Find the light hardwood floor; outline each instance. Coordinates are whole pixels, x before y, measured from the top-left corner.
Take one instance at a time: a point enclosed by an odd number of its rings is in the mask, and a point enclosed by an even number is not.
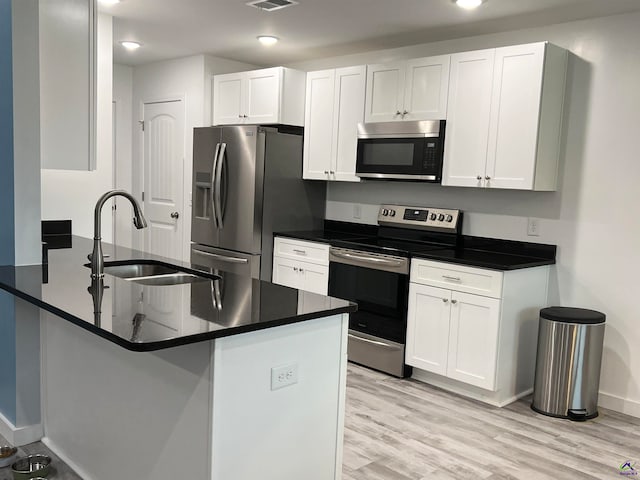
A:
[[[503,408],[496,408],[446,392],[413,380],[401,380],[350,364],[348,378],[343,480],[367,480],[522,479],[541,480],[608,479],[623,478],[618,472],[619,465],[627,461],[640,462],[640,420],[600,408],[600,417],[582,424],[537,414],[530,409],[528,398]]]
[[[401,380],[349,363],[348,373],[343,480],[453,480],[478,479],[501,480],[566,480],[624,478],[618,472],[618,466],[627,461],[640,463],[640,420],[600,408],[600,417],[584,423],[578,423],[546,417],[532,412],[527,401],[521,401],[501,409],[463,398],[413,380]],[[50,480],[82,480],[53,454],[55,474],[49,476]],[[21,448],[21,454],[49,452],[43,444],[37,443]],[[0,470],[0,480],[11,480],[11,474],[7,467]]]

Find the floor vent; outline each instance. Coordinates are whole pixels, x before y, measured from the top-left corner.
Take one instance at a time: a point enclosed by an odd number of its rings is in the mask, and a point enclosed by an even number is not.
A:
[[[267,11],[273,11],[277,10],[294,5],[300,4],[298,2],[291,0],[255,0],[247,3],[246,5],[262,10]]]

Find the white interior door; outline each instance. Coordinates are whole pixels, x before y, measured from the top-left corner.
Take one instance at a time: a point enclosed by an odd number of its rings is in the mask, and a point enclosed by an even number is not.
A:
[[[183,256],[183,244],[184,184],[183,180],[185,156],[184,149],[185,132],[184,121],[184,106],[182,101],[144,103],[144,213],[149,227],[144,230],[144,250],[150,253],[181,260]]]
[[[142,231],[144,236],[143,250],[156,255],[182,260],[183,256],[183,234],[184,194],[185,130],[183,101],[168,101],[155,103],[145,103],[143,116],[144,122],[143,161],[144,167],[144,194],[143,207],[148,227]],[[144,312],[148,319],[157,324],[174,330],[178,328],[181,322],[185,291],[174,286],[169,288],[157,287],[144,287],[143,304]]]

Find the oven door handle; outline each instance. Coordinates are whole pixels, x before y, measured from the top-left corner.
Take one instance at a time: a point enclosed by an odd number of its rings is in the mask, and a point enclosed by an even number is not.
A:
[[[330,253],[335,256],[335,257],[358,261],[367,262],[379,265],[385,265],[397,267],[402,265],[404,261],[390,259],[371,257],[356,255],[350,253],[338,252],[334,251]]]
[[[353,339],[356,340],[361,341],[383,347],[389,349],[398,349],[394,345],[390,345],[386,343],[379,341],[372,340],[356,335],[350,333],[349,332],[348,337]]]

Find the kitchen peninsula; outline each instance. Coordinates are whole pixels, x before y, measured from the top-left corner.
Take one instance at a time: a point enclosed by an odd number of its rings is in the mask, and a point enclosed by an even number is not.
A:
[[[216,270],[204,272],[197,266],[106,244],[104,285],[91,281],[86,255],[91,249],[91,240],[73,236],[71,248],[49,250],[48,266],[0,267],[0,288],[43,309],[41,338],[44,441],[86,480],[104,480],[122,477],[144,479],[299,479],[326,480],[339,478],[341,468],[348,314],[356,310],[355,304]],[[158,286],[155,278],[122,278],[109,274],[108,266],[128,264],[135,260],[141,264],[172,265],[185,274],[184,283]]]

